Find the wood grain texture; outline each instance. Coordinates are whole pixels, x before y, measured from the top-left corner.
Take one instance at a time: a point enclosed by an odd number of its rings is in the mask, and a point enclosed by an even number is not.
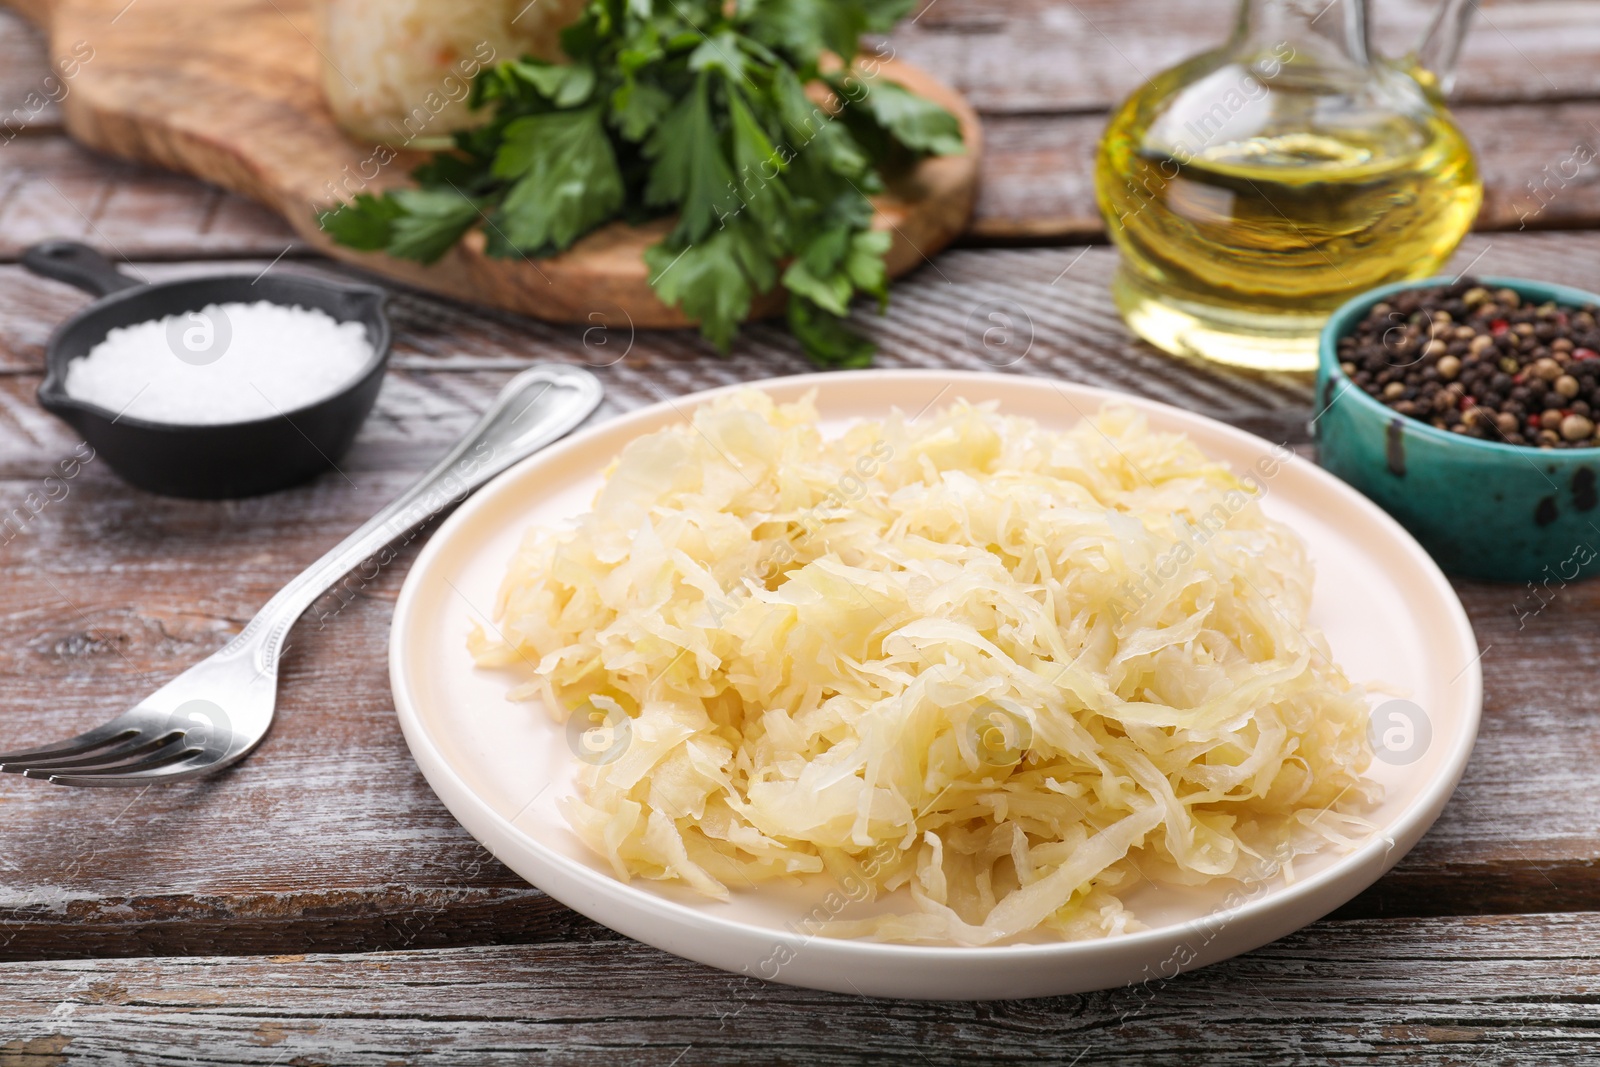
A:
[[[1304,376],[1258,374],[1176,360],[1132,339],[1111,303],[1107,286],[1117,258],[1106,246],[1054,249],[955,250],[898,284],[886,317],[860,307],[856,322],[880,342],[879,366],[981,369],[1045,375],[1161,399],[1277,436],[1303,441],[1311,388]],[[790,336],[770,325],[753,325],[725,360],[689,333],[628,329],[624,320],[603,331],[540,322],[512,313],[483,310],[404,289],[394,289],[390,308],[397,332],[393,375],[349,462],[359,467],[395,463],[421,468],[427,449],[443,449],[508,372],[530,359],[559,359],[590,365],[603,375],[609,412],[700,389],[811,369]],[[44,346],[55,324],[89,299],[65,285],[32,277],[16,266],[0,265],[0,378],[15,378],[0,394],[0,478],[40,477],[75,442],[66,428],[34,405],[30,384],[42,370]],[[1541,278],[1582,288],[1600,280],[1600,234],[1514,233],[1470,235],[1447,269]],[[268,260],[124,264],[124,269],[153,281],[226,270],[255,276],[265,269],[354,275],[348,269],[286,260],[274,265]],[[997,301],[1010,301],[1013,324],[1004,346],[983,346],[981,334]],[[436,385],[438,395],[411,385],[412,381]]]
[[[642,253],[669,233],[670,219],[635,228],[618,222],[598,228],[558,255],[539,260],[489,257],[477,231],[430,267],[336,246],[319,227],[315,212],[357,194],[402,182],[418,154],[390,152],[346,136],[335,123],[323,97],[315,21],[310,0],[139,0],[56,0],[49,9],[50,58],[64,68],[78,61],[71,92],[61,102],[67,129],[79,142],[111,155],[191,174],[265,205],[283,217],[304,242],[320,251],[421,288],[558,321],[582,322],[597,303],[619,308],[638,324],[665,327],[688,325],[682,313],[661,303],[650,286]],[[982,136],[977,116],[965,101],[925,73],[893,59],[873,62],[863,77],[890,78],[952,110],[961,121],[967,153],[923,160],[876,197],[877,226],[893,236],[885,261],[891,275],[902,275],[951,242],[965,227],[973,208]],[[770,315],[783,309],[781,289],[758,300],[751,314]]]
[[[353,584],[321,604],[291,637],[274,733],[252,759],[211,783],[130,795],[79,794],[7,777],[0,785],[7,867],[0,899],[0,958],[367,949],[561,939],[593,932],[588,923],[545,900],[482,853],[435,800],[410,760],[393,718],[382,656],[392,604],[411,554],[373,582]],[[0,627],[5,740],[45,737],[94,724],[225,641],[257,603],[403,480],[358,474],[361,492],[331,484],[231,511],[225,528],[170,502],[125,501],[118,486],[96,483],[92,467],[72,496],[51,506],[0,555],[11,607]],[[1379,916],[1600,907],[1600,883],[1594,873],[1600,803],[1590,785],[1599,748],[1593,712],[1574,708],[1544,679],[1595,655],[1600,594],[1580,586],[1561,597],[1524,630],[1516,621],[1517,591],[1485,582],[1457,585],[1483,642],[1488,704],[1476,758],[1439,824],[1393,873],[1345,909],[1345,915]]]
[[[898,54],[938,75],[967,97],[985,115],[1107,110],[1154,74],[1227,39],[1239,4],[1230,0],[922,0],[921,13],[899,26],[890,39]],[[1459,103],[1512,103],[1600,97],[1600,2],[1593,0],[1492,0],[1483,3],[1464,49],[1452,100]],[[1374,51],[1397,58],[1415,47],[1434,9],[1433,0],[1387,0],[1369,4]]]
[[[896,1002],[810,992],[714,971],[627,941],[357,955],[0,965],[0,1015],[10,1020],[0,1063],[25,1063],[23,1052],[86,1063],[175,1062],[372,1065],[623,1064],[633,1065],[810,1064],[1002,1065],[1391,1064],[1515,1067],[1593,1062],[1600,1049],[1594,1022],[1600,1003],[1600,915],[1318,923],[1280,942],[1198,973],[1167,979],[1156,968],[1146,983],[1080,996],[976,1004]]]
[[[13,125],[28,135],[0,142],[0,258],[12,258],[29,243],[52,236],[74,235],[116,247],[132,257],[190,254],[274,255],[291,244],[298,255],[306,247],[276,214],[239,196],[159,170],[95,156],[59,140],[60,109],[45,93],[43,111],[33,111],[48,75],[43,38],[13,13],[0,9],[0,124],[9,110],[17,112]],[[964,243],[1099,240],[1105,231],[1095,204],[1092,172],[1095,146],[1106,117],[1101,111],[1071,112],[1062,104],[1036,112],[1013,113],[1001,107],[985,113],[977,206]],[[1486,230],[1550,229],[1600,226],[1600,166],[1577,162],[1600,151],[1600,104],[1583,100],[1564,104],[1520,104],[1458,105],[1456,113],[1480,157],[1486,198],[1476,226]],[[972,27],[971,19],[940,13],[963,0],[941,0],[910,32],[915,36],[930,27]],[[1024,4],[1009,0],[985,16],[1005,24],[1044,17]],[[1477,32],[1492,36],[1507,18],[1518,24],[1528,13],[1511,7],[1500,17],[1492,7]],[[969,35],[969,48],[1004,53],[1009,41]],[[1526,71],[1535,96],[1548,87],[1531,64]],[[1563,7],[1581,22],[1586,1]],[[1154,41],[1171,30],[1146,26]],[[1054,66],[1081,75],[1081,65]],[[948,71],[946,60],[929,58]]]
[[[394,720],[383,659],[391,608],[411,551],[394,566],[316,607],[291,636],[275,732],[252,758],[216,781],[133,796],[75,792],[8,777],[0,782],[0,958],[368,949],[562,940],[597,932],[483,856],[432,796],[408,756]],[[388,499],[460,434],[507,376],[533,358],[615,364],[596,368],[609,390],[604,415],[701,388],[806,369],[791,340],[762,325],[724,361],[681,333],[638,332],[584,345],[584,331],[469,308],[422,294],[397,292],[395,367],[343,471],[271,498],[211,504],[166,500],[126,489],[98,459],[69,481],[66,495],[33,508],[54,465],[72,454],[75,438],[31,400],[50,323],[85,299],[74,291],[0,267],[0,523],[21,516],[0,548],[0,745],[54,737],[101,721],[224,642],[280,584]],[[1458,584],[1483,646],[1488,702],[1478,754],[1440,824],[1395,871],[1344,911],[1349,916],[1465,914],[1497,910],[1600,910],[1600,794],[1591,785],[1600,743],[1594,706],[1572,699],[1572,667],[1600,656],[1600,590],[1575,585],[1532,618],[1518,619],[1527,591],[1493,583]],[[1292,443],[1303,443],[1311,399],[1304,380],[1186,367],[1129,340],[1108,300],[1109,248],[953,252],[899,286],[888,318],[863,314],[862,325],[884,342],[883,366],[959,367],[1054,376],[1167,399]],[[1472,237],[1457,266],[1581,283],[1600,274],[1600,235],[1517,234]],[[1000,358],[969,341],[968,321],[985,300],[1014,300],[1034,333]],[[138,264],[152,278],[217,269],[208,263]],[[239,262],[233,268],[257,273],[267,262]]]
[[[9,144],[18,136],[59,131],[61,118],[57,102],[63,95],[63,91],[56,83],[46,82],[52,72],[46,58],[46,41],[43,33],[16,11],[0,7],[0,144]]]
[[[1454,113],[1476,152],[1486,196],[1474,227],[1479,230],[1580,229],[1600,224],[1600,101],[1557,104],[1459,107]],[[986,116],[986,147],[977,209],[965,243],[1006,241],[1049,242],[1103,239],[1105,228],[1096,205],[1093,171],[1096,147],[1105,122],[1104,114]]]
[[[30,243],[54,237],[72,236],[131,258],[197,257],[307,255],[311,249],[273,212],[240,196],[184,176],[95,154],[57,133],[0,142],[0,260],[15,259]],[[1471,106],[1456,113],[1479,155],[1486,196],[1475,227],[1485,231],[1589,228],[1600,224],[1600,164],[1578,162],[1600,154],[1600,103],[1585,102],[1557,105]],[[999,116],[986,121],[976,208],[961,245],[1105,240],[1093,185],[1094,153],[1105,117],[1093,114]]]
[[[1237,5],[1228,0],[1076,0],[923,0],[920,10],[887,39],[897,54],[924,67],[967,97],[984,116],[1107,111],[1152,74],[1226,38]],[[1465,47],[1453,100],[1459,104],[1536,102],[1600,97],[1600,0],[1492,0],[1483,4]],[[1371,5],[1374,48],[1389,55],[1401,55],[1415,44],[1433,9],[1432,0],[1386,0]],[[46,71],[38,57],[20,51],[21,67],[0,66],[0,99],[12,100],[13,87],[30,85]],[[6,13],[0,23],[0,40],[17,37],[18,16]],[[90,39],[116,31],[102,25]],[[15,8],[25,0],[7,0]]]
[[[305,246],[279,217],[257,203],[186,176],[93,153],[60,134],[21,138],[0,146],[0,258],[15,259],[29,244],[64,237],[90,242],[117,259],[188,258],[261,256],[269,260],[281,253],[304,255]]]
[[[880,365],[1004,370],[1055,374],[1088,384],[1165,396],[1199,410],[1244,415],[1307,403],[1310,393],[1303,377],[1255,374],[1218,367],[1193,368],[1131,341],[1105,291],[1116,258],[1110,248],[1080,248],[959,251],[946,254],[897,286],[887,316],[858,307],[856,323],[881,343]],[[565,358],[602,369],[613,404],[629,406],[711,386],[813,369],[784,330],[762,323],[749,328],[726,360],[690,333],[629,329],[624,319],[604,330],[544,323],[511,313],[479,309],[397,288],[390,305],[397,329],[396,366],[420,370],[463,370],[486,364],[503,372],[527,358]],[[62,284],[33,278],[14,265],[0,267],[0,370],[39,372],[43,365],[43,346],[56,319],[85,304],[89,298]],[[266,260],[229,263],[124,263],[124,270],[154,280],[226,270],[254,276],[271,265]],[[994,325],[983,314],[1000,300],[1012,301],[1015,324],[1006,344],[982,345],[982,329]],[[325,270],[329,268],[284,260],[274,271]],[[0,449],[0,461],[23,454],[18,449]]]
[[[495,862],[444,811],[414,768],[395,723],[382,660],[390,613],[415,543],[375,579],[324,599],[290,636],[276,729],[253,757],[217,781],[135,795],[69,791],[0,777],[0,961],[0,1012],[0,1067],[65,1063],[552,1064],[1410,1064],[1486,1067],[1598,1063],[1600,940],[1600,706],[1585,696],[1584,669],[1600,655],[1600,588],[1564,586],[1537,614],[1526,588],[1458,582],[1482,649],[1487,702],[1477,753],[1443,818],[1393,872],[1326,922],[1202,973],[1079,997],[976,1005],[869,1001],[797,990],[716,972],[625,940],[560,906]],[[759,324],[721,361],[690,335],[611,326],[599,335],[399,289],[393,301],[397,352],[377,408],[339,474],[263,500],[211,504],[165,500],[126,489],[98,458],[54,491],[45,481],[78,441],[33,401],[49,329],[86,297],[0,265],[0,747],[92,725],[224,642],[274,589],[398,490],[461,433],[509,373],[539,358],[594,365],[609,391],[601,417],[695,389],[808,369],[790,338]],[[1221,34],[1219,8],[1207,0],[934,0],[894,43],[988,108],[983,197],[972,241],[1099,239],[1087,164],[1107,105],[1136,82],[1132,64],[1156,66]],[[1178,364],[1129,339],[1107,298],[1108,248],[949,252],[898,285],[889,317],[858,316],[885,347],[879,364],[1050,375],[1171,400],[1306,450],[1307,383]],[[0,261],[41,236],[79,235],[151,279],[219,270],[325,270],[269,211],[210,186],[88,153],[63,139],[53,103],[0,146]],[[1530,228],[1596,225],[1593,165],[1556,187],[1542,181],[1578,141],[1597,143],[1595,96],[1596,0],[1488,4],[1467,58],[1460,117],[1487,163],[1484,225],[1515,230],[1530,180],[1546,192]],[[1452,266],[1600,288],[1600,235],[1507,232],[1471,236]],[[48,74],[39,37],[0,10],[0,123]],[[975,345],[971,328],[1001,300],[1012,301],[1007,347]],[[1419,21],[1420,2],[1374,4],[1380,24]]]

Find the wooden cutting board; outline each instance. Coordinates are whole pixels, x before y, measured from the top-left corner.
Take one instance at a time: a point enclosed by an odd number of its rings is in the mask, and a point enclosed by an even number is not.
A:
[[[649,287],[641,252],[670,229],[666,220],[639,228],[613,223],[590,234],[561,255],[539,260],[490,259],[477,234],[431,267],[337,247],[319,230],[313,213],[333,202],[346,175],[371,173],[374,146],[355,142],[338,129],[322,98],[314,0],[0,0],[21,11],[48,32],[50,55],[69,92],[62,104],[68,131],[83,144],[103,152],[187,173],[262,202],[281,214],[307,243],[332,256],[422,289],[556,321],[585,322],[620,309],[639,327],[687,326],[682,314],[661,304]],[[962,97],[909,64],[890,60],[882,64],[882,75],[942,104],[960,117],[969,150],[966,155],[927,160],[877,200],[879,226],[895,234],[887,262],[892,275],[906,273],[949,243],[966,226],[975,198],[981,133],[976,114]],[[416,155],[402,155],[381,170],[368,189],[404,184]],[[756,307],[756,315],[781,310],[782,296],[770,296]]]

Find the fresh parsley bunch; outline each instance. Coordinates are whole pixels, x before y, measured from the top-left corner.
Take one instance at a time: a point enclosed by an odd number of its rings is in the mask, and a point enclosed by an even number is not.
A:
[[[484,70],[474,82],[471,103],[495,109],[488,124],[456,135],[456,151],[439,154],[412,173],[418,187],[358,197],[319,216],[323,228],[340,244],[427,263],[436,260],[481,221],[491,256],[545,256],[558,252],[602,223],[677,214],[676,228],[646,253],[651,285],[666,304],[680,307],[719,348],[726,351],[756,296],[782,285],[788,292],[789,325],[813,361],[832,366],[865,366],[875,347],[844,323],[850,301],[860,291],[886,305],[888,233],[869,229],[874,212],[868,197],[883,188],[881,173],[926,155],[962,152],[959,123],[951,113],[887,80],[851,73],[863,32],[886,32],[917,0],[594,0],[561,37],[567,65],[523,59]],[[832,91],[833,114],[806,95],[812,82]]]

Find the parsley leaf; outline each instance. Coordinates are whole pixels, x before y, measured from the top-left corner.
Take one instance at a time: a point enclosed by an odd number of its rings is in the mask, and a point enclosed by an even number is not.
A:
[[[826,51],[842,57],[853,57],[857,50],[859,37],[868,27],[868,16],[861,4],[834,0],[767,0],[761,6],[762,19],[752,27],[751,36],[775,49],[792,51],[807,65],[814,64],[821,53]]]
[[[958,120],[949,111],[895,83],[881,80],[870,84],[864,80],[859,83],[865,92],[858,104],[875,123],[902,145],[916,152],[935,155],[955,155],[965,151]]]
[[[654,206],[677,207],[681,217],[672,237],[682,246],[704,239],[719,219],[737,209],[733,170],[721,146],[722,138],[710,111],[710,80],[700,77],[693,90],[665,117],[643,149],[644,154],[655,163],[645,194],[646,201]]]
[[[688,58],[689,69],[698,72],[719,71],[731,81],[737,82],[746,79],[746,65],[739,38],[729,30],[723,30],[712,36],[707,36],[704,41]]]
[[[654,83],[629,77],[613,93],[611,99],[611,118],[625,141],[641,142],[653,130],[673,104],[671,95]]]
[[[788,324],[812,360],[824,365],[859,366],[869,361],[874,347],[845,322],[858,294],[886,303],[888,234],[874,229],[871,195],[884,189],[881,171],[910,157],[963,151],[959,123],[950,113],[895,84],[851,73],[863,32],[885,32],[919,0],[589,0],[580,17],[561,33],[565,64],[525,58],[501,62],[478,73],[468,103],[489,111],[483,124],[455,135],[455,149],[438,154],[411,173],[417,187],[374,196],[366,193],[317,217],[338,244],[433,263],[473,228],[481,226],[490,256],[541,256],[556,253],[596,227],[617,218],[632,223],[675,213],[669,236],[645,252],[651,285],[664,303],[679,308],[717,348],[727,350],[756,298],[781,286],[788,296]],[[811,99],[807,85],[829,86],[845,106],[835,115]],[[827,53],[845,59],[845,69],[820,69]]]
[[[788,165],[753,113],[742,92],[730,85],[728,92],[734,167],[737,175],[735,194],[740,203],[737,211],[748,210],[756,221],[767,227],[770,236],[781,245],[787,238],[792,198],[787,187],[780,179]]]
[[[850,247],[851,230],[843,225],[831,227],[816,235],[785,271],[783,282],[790,291],[811,301],[834,315],[842,316],[848,313],[848,303],[854,288],[852,281],[840,267]]]
[[[379,198],[367,193],[360,193],[350,202],[320,213],[318,217],[319,226],[337,243],[363,251],[374,251],[384,249],[392,239],[393,222],[404,210],[391,198]]]
[[[783,130],[798,157],[798,162],[811,172],[825,171],[857,181],[863,180],[871,170],[871,161],[845,125],[837,121],[806,95],[803,85],[793,71],[781,69],[774,76],[772,91],[774,101]]]
[[[885,230],[867,230],[854,233],[844,263],[844,270],[858,290],[877,297],[880,312],[888,307],[888,281],[885,257],[892,244],[892,236]]]
[[[587,101],[595,88],[596,76],[594,69],[586,64],[558,65],[536,60],[524,60],[507,65],[507,72],[526,82],[541,96],[557,108],[574,107]]]
[[[402,189],[391,193],[392,200],[403,212],[394,218],[392,235],[387,250],[396,257],[430,263],[442,257],[481,217],[479,205],[471,199],[453,190]]]
[[[867,33],[886,34],[903,18],[918,6],[919,0],[863,0],[862,5],[865,12]]]
[[[593,106],[578,110],[560,111],[517,119],[505,127],[503,142],[492,166],[495,177],[515,180],[492,220],[512,247],[525,252],[563,249],[592,228],[613,218],[623,205],[624,189],[618,162],[602,122],[602,108]]]
[[[791,330],[812,359],[824,365],[845,368],[859,368],[869,366],[876,351],[876,345],[846,325],[842,318],[822,309],[803,297],[795,297],[789,302],[788,320]]]
[[[668,242],[647,249],[645,259],[651,270],[650,283],[664,302],[680,307],[686,316],[700,324],[702,333],[720,349],[727,350],[739,324],[748,313],[754,293],[750,280],[741,264],[741,251],[748,256],[749,250],[738,247],[749,239],[741,236],[738,229],[729,227],[717,231],[701,241],[676,249]]]

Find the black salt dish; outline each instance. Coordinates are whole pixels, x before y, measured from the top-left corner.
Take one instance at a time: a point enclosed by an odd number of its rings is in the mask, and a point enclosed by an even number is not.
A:
[[[385,291],[371,286],[333,282],[292,274],[227,274],[146,285],[124,274],[92,248],[75,242],[53,241],[29,247],[20,261],[31,273],[68,283],[101,298],[66,320],[53,334],[47,352],[45,377],[37,392],[41,406],[70,424],[120,476],[137,487],[165,495],[212,499],[250,496],[293,486],[333,467],[346,451],[372,408],[383,379],[391,344],[391,329],[384,313]],[[123,415],[67,395],[64,385],[69,361],[87,354],[111,329],[204,309],[209,304],[262,301],[320,309],[340,322],[361,321],[373,348],[372,360],[340,391],[320,401],[265,419],[206,425],[164,423]]]

